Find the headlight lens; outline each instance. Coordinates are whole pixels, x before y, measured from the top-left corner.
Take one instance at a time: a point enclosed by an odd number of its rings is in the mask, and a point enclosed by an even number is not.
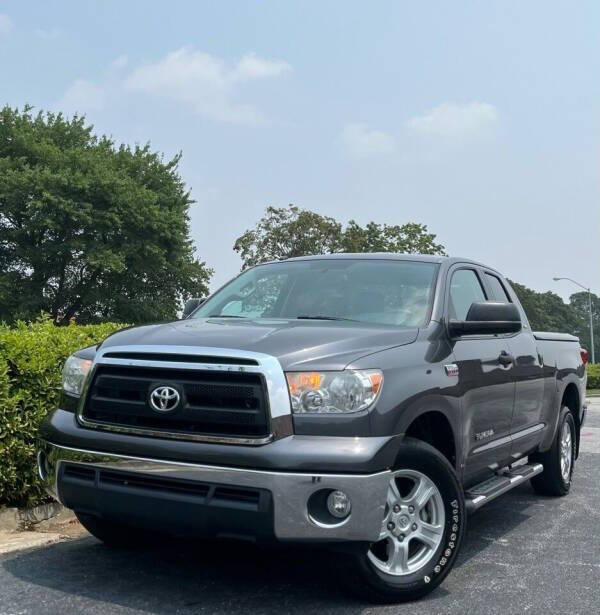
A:
[[[367,408],[373,404],[381,389],[383,382],[383,373],[379,370],[346,370],[339,372],[290,372],[286,374],[293,413],[349,413],[358,412]]]
[[[71,355],[67,360],[64,366],[62,374],[62,386],[64,391],[74,395],[80,395],[82,391],[85,378],[91,366],[92,362],[91,360],[82,359],[75,356]]]

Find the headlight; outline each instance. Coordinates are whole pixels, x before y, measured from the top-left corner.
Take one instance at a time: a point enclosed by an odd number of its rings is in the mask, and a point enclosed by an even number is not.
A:
[[[290,372],[286,374],[293,413],[349,413],[361,411],[371,406],[376,399],[381,389],[383,381],[383,376],[381,370],[346,370],[339,372]]]
[[[71,355],[67,360],[64,366],[62,374],[62,386],[64,391],[74,395],[80,395],[82,391],[85,378],[92,364],[91,360],[82,359],[75,356]]]

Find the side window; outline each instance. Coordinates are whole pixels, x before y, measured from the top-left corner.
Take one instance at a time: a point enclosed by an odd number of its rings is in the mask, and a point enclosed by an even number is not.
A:
[[[452,275],[450,287],[450,318],[460,320],[465,320],[469,309],[473,302],[483,302],[487,300],[478,277],[474,270],[468,269],[460,269]]]
[[[491,291],[492,295],[491,299],[495,301],[507,303],[511,302],[504,287],[499,279],[495,276],[486,272],[485,274],[487,282]]]

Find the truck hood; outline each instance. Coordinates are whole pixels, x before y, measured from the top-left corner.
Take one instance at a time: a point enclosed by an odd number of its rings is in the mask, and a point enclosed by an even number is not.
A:
[[[411,328],[344,321],[321,321],[311,320],[198,318],[153,325],[147,325],[126,329],[111,335],[101,344],[101,348],[132,345],[165,346],[172,345],[236,349],[264,353],[277,357],[284,370],[341,370],[360,357],[389,348],[415,342],[419,328]]]

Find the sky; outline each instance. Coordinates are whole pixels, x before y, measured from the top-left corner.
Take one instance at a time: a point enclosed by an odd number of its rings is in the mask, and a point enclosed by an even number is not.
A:
[[[216,288],[238,272],[242,263],[232,248],[236,238],[258,221],[267,206],[292,204],[346,221],[398,224],[413,222],[425,223],[451,255],[474,258],[539,291],[552,290],[565,298],[578,289],[566,282],[553,282],[553,276],[569,276],[600,293],[600,2],[480,1],[476,2],[232,1],[25,2],[0,0],[0,104],[85,115],[96,131],[128,144],[148,142],[168,158],[182,151],[181,173],[196,202],[191,209],[191,233],[199,257],[215,270],[212,286]]]

